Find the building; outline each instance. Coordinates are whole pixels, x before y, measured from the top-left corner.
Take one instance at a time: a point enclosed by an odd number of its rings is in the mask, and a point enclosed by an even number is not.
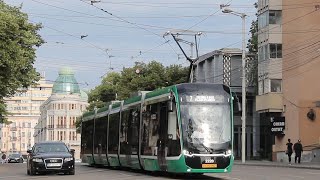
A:
[[[34,135],[34,127],[37,123],[38,119],[40,116],[40,105],[47,100],[47,99],[51,94],[53,84],[48,82],[43,78],[41,78],[37,85],[27,88],[19,90],[13,97],[7,98],[5,100],[7,106],[7,110],[10,114],[6,118],[13,123],[9,124],[10,125],[0,124],[0,148],[2,152],[8,153],[19,152],[25,155],[27,154],[27,149],[33,146],[34,142],[33,133]]]
[[[265,136],[264,143],[265,147],[262,151],[265,158],[272,159],[272,144],[274,144],[274,135],[271,131],[271,118],[277,117],[282,117],[283,113],[282,75],[282,0],[259,0],[258,3],[258,70],[258,94],[256,97],[256,109],[259,114],[261,124],[265,124],[264,128]]]
[[[242,101],[242,83],[241,79],[242,73],[242,52],[240,49],[228,48],[223,48],[225,49],[216,50],[209,53],[203,55],[199,57],[195,64],[194,77],[195,82],[222,83],[232,88],[233,92],[235,92],[240,102]],[[255,109],[255,89],[254,85],[256,80],[254,71],[254,67],[256,63],[255,55],[251,54],[247,54],[247,89],[247,103],[246,126],[246,154],[247,158],[253,158],[257,157],[260,150],[260,139],[263,134],[264,133],[260,133],[260,124],[256,116]],[[236,112],[234,118],[234,140],[235,158],[241,158],[241,137],[242,129],[241,112]]]
[[[40,106],[41,115],[36,126],[36,130],[34,135],[35,139],[35,142],[48,141],[62,141],[67,144],[70,149],[75,149],[75,158],[80,160],[80,147],[81,135],[76,132],[76,128],[75,123],[78,117],[80,117],[86,109],[88,105],[88,97],[86,93],[79,89],[79,85],[74,76],[74,74],[71,69],[64,68],[59,71],[59,75],[54,84],[52,91],[52,95]]]
[[[285,153],[286,147],[287,139],[291,139],[294,144],[300,138],[304,147],[304,152],[302,161],[320,161],[320,158],[315,155],[319,154],[320,140],[320,120],[317,116],[320,112],[320,95],[319,93],[320,85],[316,83],[319,75],[320,62],[319,43],[320,38],[318,29],[319,25],[318,21],[320,17],[319,2],[315,0],[306,0],[300,3],[288,0],[259,0],[258,5],[258,10],[259,30],[258,34],[259,58],[259,93],[257,97],[256,106],[261,121],[270,122],[270,146],[268,151],[272,153],[272,160],[277,161],[287,161],[287,157]]]

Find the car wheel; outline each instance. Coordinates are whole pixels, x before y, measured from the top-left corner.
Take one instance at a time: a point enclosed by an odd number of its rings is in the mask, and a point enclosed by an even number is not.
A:
[[[36,175],[36,172],[31,166],[30,170],[30,174],[31,176]]]
[[[70,175],[75,175],[75,169],[74,169],[70,171],[69,174]]]

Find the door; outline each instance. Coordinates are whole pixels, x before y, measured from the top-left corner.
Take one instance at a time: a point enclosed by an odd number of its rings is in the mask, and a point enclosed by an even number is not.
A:
[[[166,160],[167,154],[167,150],[168,132],[168,117],[167,102],[164,102],[160,103],[160,121],[159,134],[159,138],[157,144],[157,155],[159,166],[162,171],[166,171],[167,169],[167,164]]]

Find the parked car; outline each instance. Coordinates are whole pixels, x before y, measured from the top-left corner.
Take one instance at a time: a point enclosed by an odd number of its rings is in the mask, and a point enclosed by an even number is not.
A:
[[[18,153],[12,153],[14,154],[10,154],[7,159],[8,164],[9,163],[14,163],[12,162],[19,163],[23,163],[24,159],[22,155]]]
[[[67,146],[62,142],[41,142],[34,145],[32,149],[28,150],[27,167],[27,175],[34,175],[38,173],[43,174],[50,172],[62,173],[66,174],[75,175],[75,166],[74,151],[73,149],[69,150]]]

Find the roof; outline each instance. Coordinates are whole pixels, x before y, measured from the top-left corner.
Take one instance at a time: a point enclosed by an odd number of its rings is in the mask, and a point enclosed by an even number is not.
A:
[[[78,82],[76,80],[74,76],[74,73],[71,68],[69,68],[65,67],[65,68],[60,69],[58,78],[56,80],[54,84],[52,89],[52,93],[63,94],[75,94],[73,93],[81,94]],[[82,92],[82,94],[84,97],[85,95]]]
[[[66,144],[64,142],[60,141],[42,141],[44,142],[39,142],[35,143],[35,145],[42,144]]]

